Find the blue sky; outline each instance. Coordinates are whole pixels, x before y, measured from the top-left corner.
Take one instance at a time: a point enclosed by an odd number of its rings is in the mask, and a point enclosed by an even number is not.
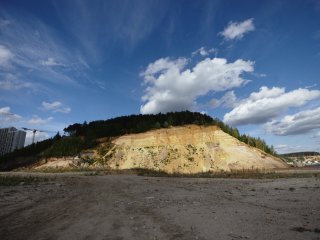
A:
[[[213,117],[217,117],[230,125],[238,127],[241,132],[263,138],[280,152],[308,150],[320,151],[320,2],[316,0],[278,1],[168,1],[164,0],[90,1],[31,1],[0,0],[0,126],[26,127],[54,131],[60,131],[70,124],[132,114],[187,110],[204,112]],[[39,133],[37,139],[48,137],[53,133]]]

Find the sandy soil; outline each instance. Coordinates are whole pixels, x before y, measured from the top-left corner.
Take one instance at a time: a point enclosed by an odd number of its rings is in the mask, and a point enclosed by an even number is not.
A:
[[[319,178],[256,180],[220,179],[164,178],[142,177],[131,175],[85,176],[81,174],[48,174],[49,181],[27,185],[9,186],[0,186],[0,239],[118,239],[260,239],[320,239],[320,186]]]

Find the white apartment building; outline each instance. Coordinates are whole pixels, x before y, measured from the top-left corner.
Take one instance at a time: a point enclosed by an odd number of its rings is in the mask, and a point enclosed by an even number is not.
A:
[[[20,149],[20,148],[24,147],[25,140],[26,136],[26,132],[21,130],[17,130],[16,128],[12,127],[8,128],[0,128],[0,156],[13,151],[16,149]]]

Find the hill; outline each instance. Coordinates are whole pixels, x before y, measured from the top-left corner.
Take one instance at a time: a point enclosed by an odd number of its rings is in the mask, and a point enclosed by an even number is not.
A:
[[[95,158],[112,169],[124,169],[141,168],[164,171],[170,173],[176,172],[183,173],[194,173],[212,171],[225,171],[247,169],[265,169],[282,168],[287,166],[282,160],[272,156],[256,148],[251,147],[226,133],[216,126],[204,126],[188,125],[186,126],[155,130],[144,133],[124,135],[109,142],[102,142],[99,151],[95,152]],[[105,147],[104,151],[100,150]]]
[[[241,141],[247,145],[257,148],[269,154],[275,154],[273,148],[268,146],[261,138],[253,138],[244,134],[242,136],[237,129],[228,126],[217,119],[214,119],[204,114],[186,111],[180,112],[151,115],[136,115],[126,116],[105,120],[94,121],[89,123],[85,122],[82,124],[77,123],[69,126],[64,129],[66,135],[62,136],[58,134],[53,138],[27,147],[7,155],[0,158],[0,169],[5,170],[10,170],[19,167],[37,163],[42,159],[69,157],[81,156],[81,159],[88,158],[88,154],[84,154],[88,149],[96,154],[94,158],[87,159],[88,163],[92,163],[99,159],[104,161],[103,156],[108,152],[108,146],[117,145],[117,139],[130,135],[139,138],[139,134],[146,133],[157,130],[171,134],[170,129],[181,126],[187,126],[191,124],[195,126],[209,126],[214,127],[220,131],[232,136],[240,142]],[[182,149],[181,155],[184,154]]]

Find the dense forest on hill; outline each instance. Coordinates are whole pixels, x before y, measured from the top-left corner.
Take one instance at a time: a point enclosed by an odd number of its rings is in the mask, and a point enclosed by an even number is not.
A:
[[[156,129],[187,125],[189,124],[204,125],[215,125],[219,127],[225,132],[245,143],[249,145],[260,149],[272,155],[277,155],[273,148],[268,146],[265,141],[259,138],[255,138],[244,134],[240,134],[237,128],[233,128],[225,124],[218,119],[214,119],[207,115],[196,112],[184,111],[182,112],[176,112],[142,115],[135,115],[125,116],[104,120],[94,121],[89,123],[85,122],[81,124],[79,123],[72,124],[64,129],[65,135],[61,137],[59,133],[54,137],[28,146],[24,148],[0,157],[0,167],[1,169],[4,163],[18,157],[38,156],[45,157],[50,157],[73,156],[79,154],[82,150],[94,147],[98,144],[97,139],[105,137],[117,137],[125,134],[140,133]]]
[[[164,114],[160,113],[155,115],[152,114],[123,116],[105,120],[94,121],[89,123],[84,122],[82,125],[78,123],[71,125],[64,129],[65,133],[71,136],[88,136],[92,135],[96,138],[107,137],[113,137],[120,136],[125,134],[140,133],[155,129],[166,128],[170,126],[180,126],[189,124],[204,125],[209,125],[214,124],[214,125],[218,122],[209,116],[202,113],[185,111],[186,112],[171,112]]]

